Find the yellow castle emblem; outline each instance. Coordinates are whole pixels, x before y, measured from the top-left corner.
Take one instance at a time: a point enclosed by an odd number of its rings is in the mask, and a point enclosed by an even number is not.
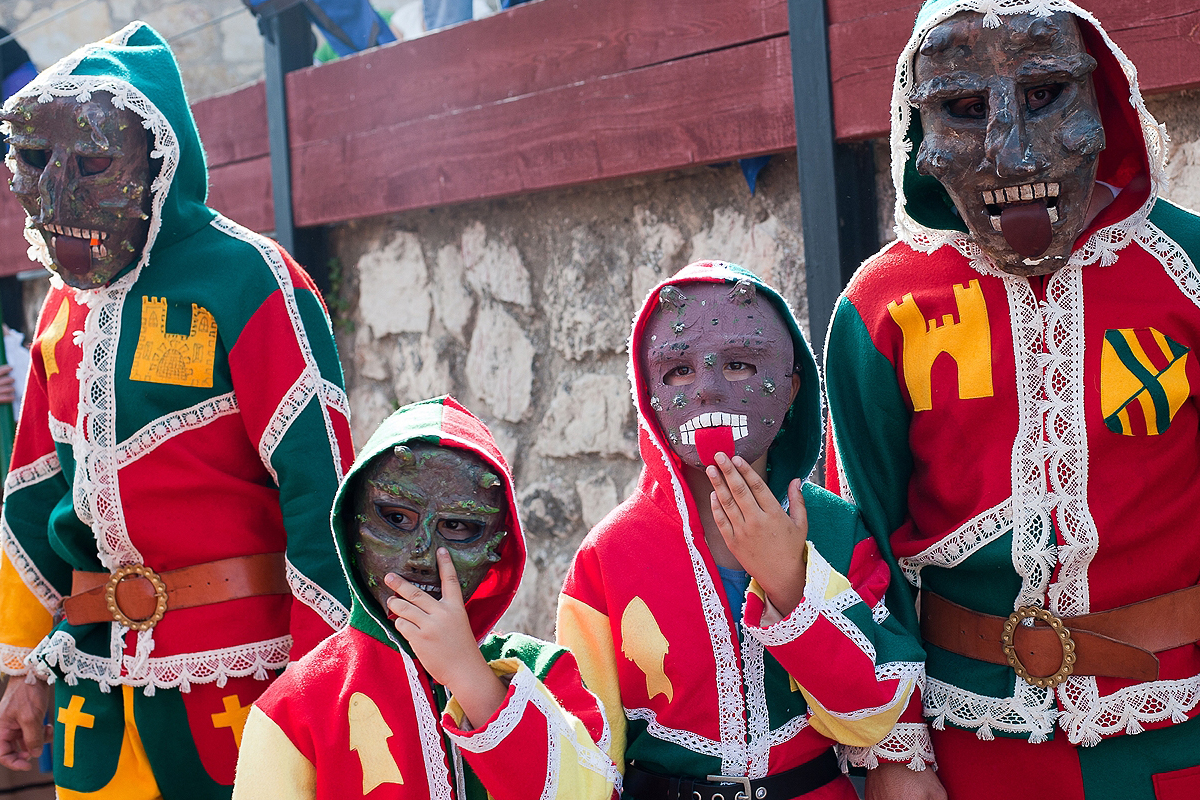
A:
[[[132,380],[192,387],[211,388],[213,384],[213,373],[217,336],[217,324],[212,314],[207,309],[192,303],[190,331],[187,335],[167,333],[166,328],[168,303],[166,299],[143,296],[140,331],[130,376]]]

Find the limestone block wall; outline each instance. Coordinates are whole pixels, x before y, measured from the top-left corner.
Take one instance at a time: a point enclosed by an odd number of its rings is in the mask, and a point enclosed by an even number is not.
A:
[[[398,404],[449,391],[489,423],[513,467],[530,551],[525,583],[505,626],[551,637],[556,596],[571,556],[588,529],[631,492],[639,472],[634,415],[626,373],[626,343],[633,313],[654,283],[695,259],[718,258],[742,264],[775,283],[802,314],[806,305],[795,158],[779,156],[767,166],[752,197],[738,167],[732,164],[362,221],[335,227],[331,238],[340,277],[331,302],[339,318],[337,329],[351,400],[355,441],[360,443]]]

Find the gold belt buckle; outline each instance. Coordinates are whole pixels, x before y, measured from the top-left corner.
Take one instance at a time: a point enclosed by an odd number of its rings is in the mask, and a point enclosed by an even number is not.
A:
[[[745,788],[736,792],[730,800],[752,800],[750,779],[747,777],[743,777],[716,775],[707,775],[706,780],[710,782],[719,783],[736,783]],[[720,798],[724,799],[722,793],[713,793],[713,800]]]
[[[143,631],[153,628],[163,617],[167,608],[167,588],[159,575],[150,568],[140,564],[122,566],[112,573],[105,586],[105,599],[108,611],[115,621],[132,630]],[[142,577],[149,581],[155,590],[156,606],[154,613],[150,617],[140,620],[134,620],[127,616],[119,607],[116,596],[117,587],[120,582],[130,576]]]
[[[1022,679],[1033,685],[1043,688],[1054,688],[1066,680],[1073,672],[1076,659],[1075,651],[1076,647],[1070,632],[1059,618],[1046,609],[1035,606],[1022,606],[1012,613],[1004,623],[1001,638],[1002,647],[1009,664]],[[1025,619],[1031,618],[1043,621],[1057,634],[1062,651],[1062,658],[1059,669],[1053,675],[1042,677],[1032,676],[1024,666],[1016,652],[1014,641],[1016,627]]]

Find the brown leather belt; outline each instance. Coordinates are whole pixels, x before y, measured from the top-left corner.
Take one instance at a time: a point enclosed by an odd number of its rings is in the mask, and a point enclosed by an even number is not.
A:
[[[1147,681],[1159,678],[1159,660],[1154,654],[1200,641],[1200,586],[1194,586],[1106,611],[1059,619],[1043,609],[1024,607],[1006,618],[973,611],[925,590],[921,594],[921,633],[926,642],[948,651],[980,661],[1011,666],[1024,678],[1038,686],[1055,686],[1071,674],[1102,676]],[[1023,624],[1023,618],[1035,618],[1034,626]]]
[[[267,553],[215,560],[158,574],[143,565],[128,565],[110,573],[73,571],[72,594],[62,602],[68,622],[73,625],[115,621],[135,630],[144,630],[154,627],[167,610],[194,607],[260,595],[291,593],[285,573],[285,557],[283,553]]]

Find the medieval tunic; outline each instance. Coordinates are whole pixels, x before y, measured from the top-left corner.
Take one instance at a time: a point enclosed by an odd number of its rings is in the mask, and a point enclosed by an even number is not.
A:
[[[346,397],[327,314],[310,279],[277,244],[219,216],[204,205],[207,177],[203,154],[171,53],[152,29],[134,22],[107,41],[81,49],[22,91],[21,96],[75,98],[102,91],[144,119],[159,171],[151,192],[151,233],[140,260],[106,286],[83,292],[52,279],[32,348],[32,369],[5,490],[0,588],[3,671],[21,675],[29,665],[56,686],[55,780],[78,793],[99,790],[113,778],[129,713],[157,734],[141,736],[159,781],[189,781],[198,797],[232,783],[236,749],[249,705],[281,668],[346,622],[349,594],[329,548],[326,515],[338,482],[352,457]],[[105,573],[136,563],[161,572],[230,557],[283,552],[292,595],[264,595],[169,611],[154,628],[138,633],[113,622],[74,626],[61,619],[61,602],[71,589],[71,570]]]
[[[541,797],[550,800],[616,800],[621,776],[604,752],[610,735],[600,703],[583,685],[575,659],[562,648],[522,634],[488,633],[515,596],[526,559],[510,471],[486,427],[449,397],[409,405],[394,413],[372,436],[342,485],[332,516],[337,549],[351,580],[353,603],[350,624],[296,663],[258,700],[246,726],[234,795],[237,800],[370,797],[374,800],[424,798],[435,800],[518,800]],[[503,476],[509,512],[499,558],[465,606],[485,660],[508,684],[507,696],[493,717],[465,727],[461,707],[429,675],[356,574],[351,546],[353,482],[375,457],[411,440],[472,451]]]
[[[1200,219],[1158,198],[1166,142],[1140,100],[1133,68],[1091,16],[1064,2],[1048,4],[1078,14],[1086,47],[1100,64],[1093,75],[1107,141],[1096,177],[1120,192],[1077,241],[1070,263],[1051,275],[1026,279],[1000,272],[961,229],[934,221],[948,206],[914,184],[907,102],[910,59],[926,30],[968,4],[927,4],[898,71],[893,137],[899,240],[862,265],[839,302],[828,338],[827,375],[837,469],[831,481],[858,504],[868,527],[909,583],[974,610],[1003,617],[1024,605],[1042,606],[1062,618],[1106,610],[1195,585],[1200,577],[1200,539],[1194,535],[1200,499],[1200,368],[1194,350],[1200,343]],[[985,745],[992,737],[1017,737],[1035,743],[1062,736],[1072,744],[1095,745],[1105,738],[1178,724],[1196,715],[1200,694],[1200,650],[1191,645],[1159,653],[1160,679],[1144,682],[1074,674],[1055,689],[1035,687],[1006,666],[977,661],[928,645],[924,714],[936,726],[974,730],[982,743],[972,759],[1012,759]],[[1123,772],[1088,784],[1086,762],[1106,761],[1106,769],[1132,769],[1137,758],[1110,755],[1093,758],[1080,749],[1088,798],[1133,791]],[[1185,747],[1146,736],[1144,753],[1179,752],[1148,772],[1166,772],[1200,762],[1194,733]],[[912,623],[911,602],[895,595],[889,607]],[[1035,12],[1032,4],[1017,4],[1002,13]]]
[[[752,580],[742,622],[734,619],[678,461],[655,422],[637,360],[646,321],[659,303],[656,288],[635,323],[629,351],[644,468],[636,492],[587,535],[568,573],[559,606],[558,635],[579,660],[586,682],[603,700],[613,727],[613,757],[658,773],[704,779],[708,775],[763,777],[784,771],[824,754],[835,741],[870,746],[890,731],[922,676],[921,650],[889,612],[883,598],[889,578],[886,564],[851,506],[811,483],[802,486],[809,523],[805,598],[789,616],[771,626],[763,625],[764,594]],[[709,262],[686,269],[666,282],[753,280],[759,297],[768,297],[790,329],[801,379],[799,393],[768,454],[768,483],[776,497],[784,497],[791,479],[808,476],[819,452],[821,432],[820,391],[815,363],[787,305],[774,291],[740,268]],[[854,798],[850,784],[843,777],[804,796],[827,798]]]

